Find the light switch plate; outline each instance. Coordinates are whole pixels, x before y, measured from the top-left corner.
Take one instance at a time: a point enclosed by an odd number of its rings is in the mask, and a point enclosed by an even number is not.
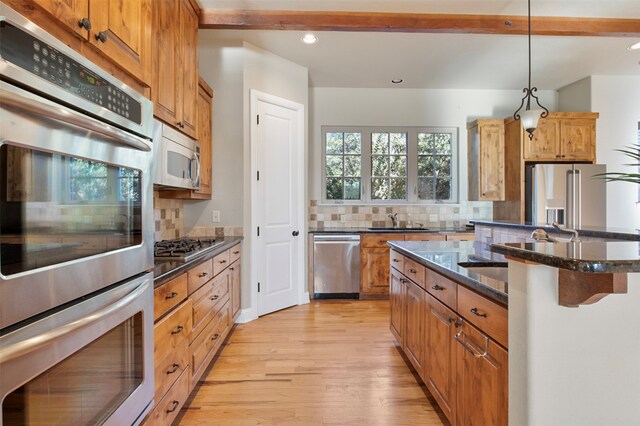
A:
[[[219,223],[221,219],[220,218],[220,211],[214,210],[212,212],[212,222],[215,223]]]

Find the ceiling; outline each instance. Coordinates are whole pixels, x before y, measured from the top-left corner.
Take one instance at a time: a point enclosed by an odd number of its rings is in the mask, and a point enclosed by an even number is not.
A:
[[[309,69],[310,87],[329,87],[381,88],[386,87],[448,89],[521,89],[527,85],[527,36],[505,35],[350,32],[316,32],[320,40],[314,45],[304,45],[300,39],[304,33],[296,31],[232,30],[200,30],[200,39],[244,40]],[[630,51],[626,47],[639,40],[631,38],[534,36],[532,40],[533,84],[541,90],[555,90],[589,75],[640,75],[640,50]],[[417,1],[311,0],[199,0],[200,4],[207,9],[337,10],[356,11],[526,15],[525,0],[463,1],[445,1],[423,0]],[[640,18],[640,0],[532,0],[532,14],[538,16],[560,16]],[[391,79],[404,79],[402,84],[392,84]]]

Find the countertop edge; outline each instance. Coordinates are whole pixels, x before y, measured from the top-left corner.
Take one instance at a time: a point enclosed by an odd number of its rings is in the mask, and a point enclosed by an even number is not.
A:
[[[551,225],[538,225],[514,223],[496,221],[486,220],[477,220],[473,219],[469,221],[479,226],[499,227],[521,229],[529,230],[542,229],[548,232],[555,233],[560,232]],[[640,233],[636,232],[636,233],[617,231],[604,231],[584,229],[577,229],[577,230],[581,236],[589,237],[606,238],[622,240],[636,241],[640,241]]]
[[[457,229],[435,228],[419,229],[421,228],[411,228],[383,229],[371,230],[367,228],[330,228],[326,229],[309,229],[307,234],[356,234],[354,233],[363,234],[382,234],[415,233],[438,234],[444,234],[459,233],[472,234],[476,231],[472,229]]]

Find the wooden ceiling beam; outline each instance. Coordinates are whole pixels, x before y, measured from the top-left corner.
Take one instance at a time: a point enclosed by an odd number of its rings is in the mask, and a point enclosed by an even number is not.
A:
[[[264,10],[216,10],[206,9],[201,12],[199,28],[204,29],[239,29],[262,30],[379,32],[428,33],[493,34],[518,35],[527,34],[527,16],[442,14],[316,11]],[[640,19],[598,18],[558,17],[532,17],[532,34],[551,36],[597,36],[620,37],[640,37]]]

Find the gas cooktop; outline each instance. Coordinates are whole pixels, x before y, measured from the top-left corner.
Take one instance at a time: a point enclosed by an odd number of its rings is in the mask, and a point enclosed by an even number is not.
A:
[[[162,240],[154,244],[154,257],[158,260],[175,260],[188,261],[205,253],[213,249],[223,243],[222,239],[208,238],[194,239],[186,237],[172,240]]]

